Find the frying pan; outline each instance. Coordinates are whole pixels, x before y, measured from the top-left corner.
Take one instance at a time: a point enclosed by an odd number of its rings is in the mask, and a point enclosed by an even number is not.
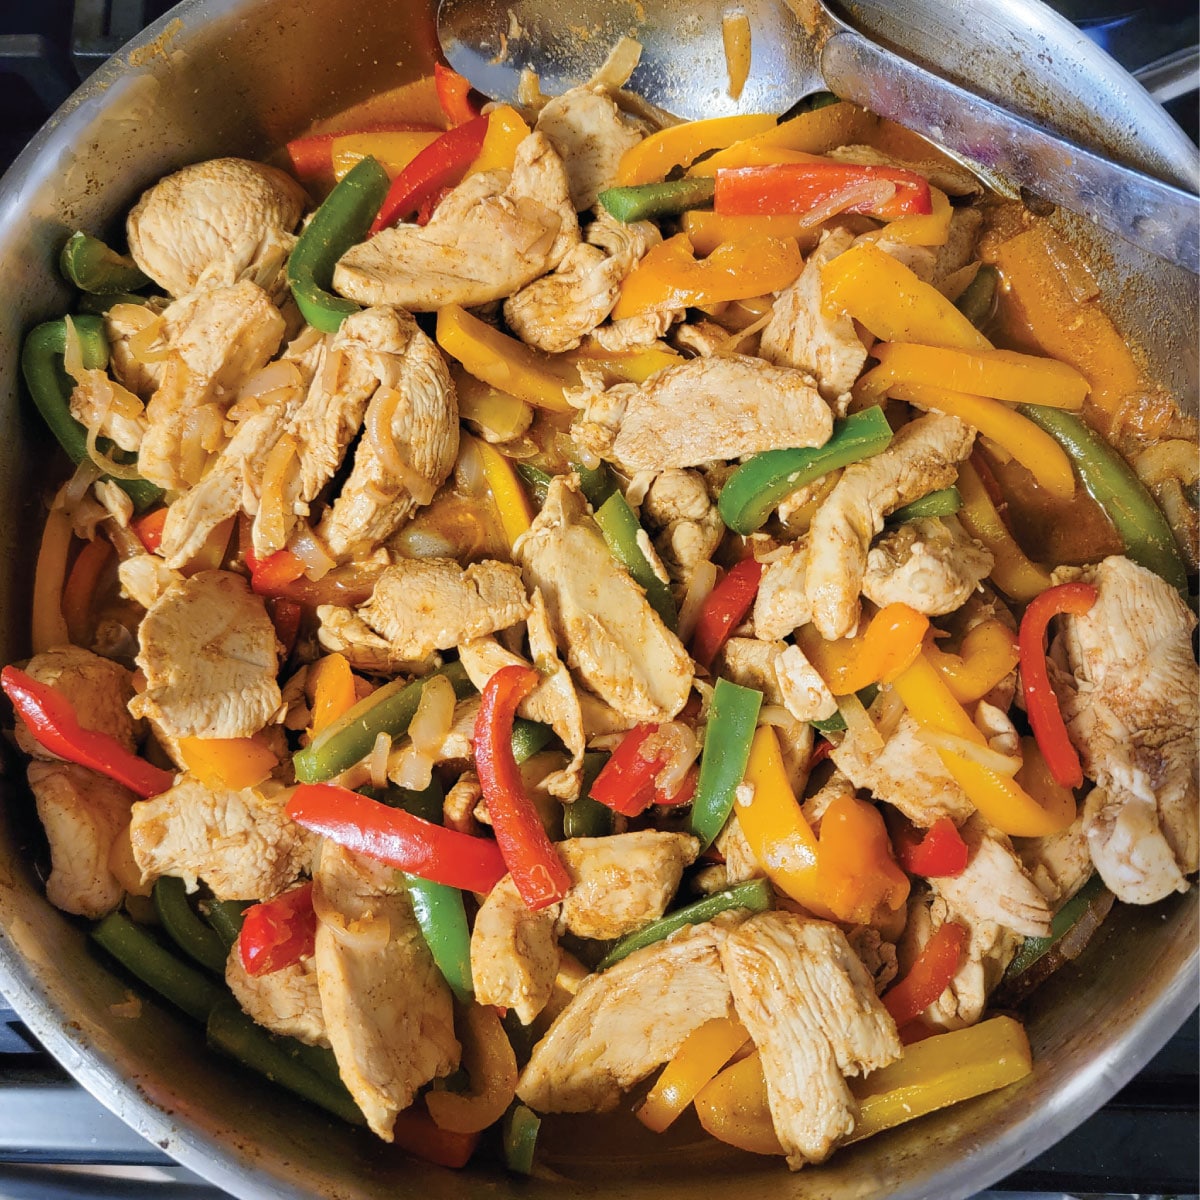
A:
[[[485,1157],[459,1174],[428,1166],[328,1117],[206,1051],[200,1030],[147,994],[131,1007],[129,984],[89,948],[85,926],[49,906],[36,870],[40,838],[20,763],[10,759],[0,782],[0,988],[31,1029],[80,1083],[123,1119],[192,1170],[235,1195],[453,1200],[475,1197],[627,1196],[671,1200],[703,1194],[730,1200],[966,1196],[1021,1166],[1088,1116],[1136,1073],[1188,1015],[1197,995],[1197,902],[1195,890],[1148,909],[1119,908],[1082,956],[1037,991],[1023,1010],[1037,1062],[1032,1076],[1012,1087],[928,1117],[838,1153],[828,1164],[790,1176],[779,1161],[735,1152],[703,1138],[694,1125],[657,1139],[626,1116],[547,1121],[542,1131],[547,1177],[514,1182]],[[319,118],[429,71],[436,51],[431,10],[420,0],[187,0],[133,41],[63,106],[0,182],[0,263],[6,296],[0,315],[0,648],[4,662],[28,656],[29,605],[46,481],[59,468],[55,450],[19,395],[17,361],[20,336],[34,323],[64,311],[71,300],[52,267],[69,230],[118,235],[123,214],[145,185],[185,163],[220,154],[263,155]],[[1181,186],[1196,187],[1195,149],[1136,83],[1068,24],[1035,0],[899,0],[871,7],[874,36],[902,44],[924,63],[1081,141]],[[1099,280],[1105,304],[1124,333],[1144,351],[1150,374],[1196,411],[1197,341],[1194,280],[1123,242],[1060,218]]]

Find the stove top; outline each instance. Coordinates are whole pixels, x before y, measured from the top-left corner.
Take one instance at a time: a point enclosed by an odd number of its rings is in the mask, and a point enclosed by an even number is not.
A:
[[[91,1200],[103,1197],[216,1200],[222,1193],[168,1158],[91,1098],[42,1050],[0,998],[0,1200]],[[1200,1020],[1195,1013],[1155,1059],[1107,1105],[1056,1146],[976,1200],[1097,1196],[1196,1197],[1200,1190],[1200,1124],[1197,1114]],[[2,172],[70,91],[128,39],[171,7],[163,0],[0,0],[0,168]],[[1195,141],[1200,123],[1195,0],[1161,0],[1141,7],[1131,0],[1052,0],[1053,4],[1143,81]]]

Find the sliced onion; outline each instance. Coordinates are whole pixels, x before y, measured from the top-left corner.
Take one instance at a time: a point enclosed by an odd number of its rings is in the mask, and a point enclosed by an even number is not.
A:
[[[445,676],[432,675],[422,689],[417,709],[409,727],[409,736],[415,749],[420,753],[432,757],[439,752],[453,724],[455,708],[457,701],[453,686]]]
[[[852,693],[835,697],[840,712],[846,725],[849,736],[854,738],[856,753],[861,757],[868,760],[884,750],[884,740],[871,718],[857,696]]]
[[[87,373],[83,365],[81,340],[72,318],[68,315],[64,317],[65,331],[65,344],[63,366],[69,376],[78,384],[84,383],[87,379]]]
[[[70,513],[78,506],[94,482],[100,478],[101,471],[90,459],[84,458],[77,466],[71,478],[60,490],[54,499],[54,506]]]
[[[322,371],[320,384],[321,390],[327,394],[331,394],[336,391],[345,354],[339,349],[332,349],[326,355]]]
[[[693,729],[682,722],[672,721],[662,724],[653,736],[647,740],[646,746],[652,745],[655,758],[665,750],[669,753],[667,760],[657,774],[655,780],[656,789],[667,796],[674,796],[679,790],[690,768],[699,755],[699,744]]]
[[[796,723],[796,719],[783,705],[763,705],[760,709],[757,722],[760,725],[767,725],[777,727],[786,727]]]
[[[66,575],[68,553],[72,536],[72,524],[65,512],[56,507],[51,509],[44,527],[35,570],[33,597],[31,638],[33,651],[37,654],[69,642],[69,637],[61,606],[61,598]]]
[[[405,469],[392,430],[393,417],[402,398],[398,390],[388,387],[379,387],[368,406],[364,425],[366,438],[388,474],[402,478]]]
[[[390,779],[399,787],[420,791],[428,787],[431,781],[434,761],[430,756],[422,754],[409,743],[391,757],[388,774]]]
[[[967,760],[977,765],[1000,775],[1013,777],[1022,765],[1022,757],[1003,755],[990,748],[942,731],[921,728],[921,737],[934,748]]]
[[[317,582],[336,567],[336,561],[330,554],[322,542],[307,525],[301,524],[298,531],[292,537],[288,544],[288,548],[305,566],[304,574],[310,581]]]
[[[885,740],[889,739],[897,728],[906,710],[903,703],[895,689],[889,686],[883,686],[870,709],[870,715],[880,734]]]
[[[391,749],[391,736],[385,731],[380,731],[377,735],[367,761],[372,786],[381,789],[386,788],[388,780],[388,761]]]
[[[262,397],[275,391],[299,389],[304,385],[299,368],[295,362],[287,359],[273,361],[251,375],[243,382],[238,391],[238,401]]]
[[[416,525],[409,525],[389,543],[401,554],[410,558],[455,558],[458,548],[454,542],[437,533]]]
[[[147,314],[149,318],[127,339],[126,346],[132,359],[141,364],[151,364],[164,361],[170,355],[170,347],[162,337],[164,323],[161,315]],[[137,307],[142,311],[141,306],[126,306]]]
[[[257,530],[264,545],[282,546],[287,538],[288,515],[284,495],[284,485],[290,465],[297,456],[298,447],[295,440],[290,434],[283,434],[270,450],[263,468],[257,525]]]
[[[703,605],[715,586],[718,574],[716,564],[706,560],[696,567],[689,582],[679,611],[677,628],[679,640],[685,644],[690,640]]]
[[[799,225],[804,231],[813,228],[846,211],[866,211],[885,203],[895,195],[895,185],[885,180],[873,180],[850,186],[800,216]]]
[[[588,81],[588,87],[601,86],[608,90],[615,90],[624,86],[638,65],[641,57],[643,48],[641,43],[627,36],[622,36],[617,42],[604,62]]]
[[[460,440],[460,451],[454,469],[455,489],[465,497],[482,498],[488,494],[489,488],[483,468],[483,462],[474,439],[465,437]]]
[[[103,472],[108,474],[117,479],[130,480],[140,478],[136,466],[127,466],[118,463],[99,449],[97,443],[99,432],[98,427],[89,427],[86,442],[86,449],[89,459]]]

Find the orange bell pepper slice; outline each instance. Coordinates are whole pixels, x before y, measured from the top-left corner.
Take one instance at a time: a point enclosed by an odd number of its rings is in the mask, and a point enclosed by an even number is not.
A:
[[[888,604],[872,617],[866,628],[852,637],[833,641],[823,640],[812,625],[803,626],[798,635],[801,649],[835,695],[842,696],[858,691],[873,683],[888,683],[917,658],[929,628],[929,619],[903,603]]]
[[[893,857],[883,818],[874,805],[850,796],[840,796],[829,805],[821,819],[817,864],[817,882],[825,902],[838,920],[859,924],[879,924],[901,909],[909,895],[910,881]]]
[[[994,688],[1016,667],[1019,656],[1017,637],[1000,619],[993,618],[976,625],[963,638],[959,655],[942,651],[932,639],[926,643],[923,652],[942,677],[955,699],[961,704],[975,703]]]
[[[255,786],[267,778],[278,764],[278,759],[259,734],[253,737],[231,738],[209,738],[189,737],[179,739],[177,743],[179,753],[187,770],[206,786],[227,788],[237,790]]]
[[[62,596],[62,611],[71,641],[76,645],[85,646],[94,627],[92,604],[100,577],[112,556],[113,548],[107,538],[97,533],[80,551],[67,577]]]
[[[739,1021],[729,1018],[714,1018],[701,1025],[690,1034],[663,1071],[635,1114],[640,1122],[654,1132],[661,1133],[673,1123],[701,1091],[748,1040],[748,1034]]]
[[[725,147],[776,126],[776,118],[770,114],[749,114],[688,122],[660,130],[644,139],[626,151],[619,163],[616,182],[619,187],[661,181],[674,166],[689,167],[698,156],[710,150]]]
[[[759,1052],[755,1051],[749,1056],[726,1068],[701,1090],[695,1100],[695,1108],[701,1126],[710,1134],[723,1142],[753,1153],[768,1155],[783,1155],[785,1151],[775,1134]]]
[[[791,214],[744,216],[730,216],[707,210],[687,210],[681,216],[681,229],[689,238],[697,255],[709,255],[722,243],[742,241],[752,237],[790,238],[804,239],[808,246],[816,243],[816,235],[803,215]]]
[[[311,701],[312,720],[309,731],[310,741],[335,722],[357,702],[355,680],[348,660],[339,653],[331,653],[323,656],[314,663],[307,678],[307,688]]]
[[[517,147],[531,132],[529,126],[515,109],[508,105],[499,105],[488,114],[488,123],[482,146],[477,157],[467,170],[465,177],[491,170],[511,170],[514,165]]]
[[[652,248],[623,282],[620,296],[612,312],[614,321],[665,307],[683,307],[746,299],[782,289],[795,280],[804,265],[796,240],[765,237],[720,245],[706,258],[697,261],[687,235],[681,233]]]
[[[502,1117],[514,1098],[518,1077],[517,1062],[510,1042],[494,1007],[471,1004],[465,1009],[459,1030],[463,1051],[462,1064],[471,1080],[469,1090],[461,1093],[433,1090],[426,1094],[426,1106],[435,1124],[444,1131],[462,1134],[477,1133],[489,1127]]]
[[[430,129],[426,130],[387,131],[343,134],[332,139],[329,151],[334,178],[340,181],[362,159],[369,156],[377,159],[393,180],[420,152],[439,138],[444,131]]]

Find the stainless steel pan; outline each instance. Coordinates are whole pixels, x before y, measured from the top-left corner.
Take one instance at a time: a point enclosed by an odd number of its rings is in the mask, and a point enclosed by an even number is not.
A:
[[[1018,1167],[1083,1120],[1136,1072],[1186,1017],[1197,995],[1197,903],[1194,891],[1147,910],[1120,910],[1085,954],[1039,990],[1025,1012],[1037,1062],[1032,1078],[839,1153],[829,1165],[790,1176],[776,1160],[740,1155],[686,1134],[670,1142],[643,1135],[636,1122],[578,1119],[563,1130],[547,1123],[546,1158],[561,1179],[512,1185],[498,1170],[480,1165],[457,1175],[421,1165],[241,1072],[205,1051],[199,1030],[147,997],[130,1017],[127,988],[89,949],[83,927],[48,906],[33,865],[37,828],[16,762],[8,763],[0,816],[0,987],[34,1031],[81,1083],[120,1116],[193,1170],[239,1196],[411,1197],[540,1196],[749,1197],[963,1197]],[[138,38],[65,104],[0,184],[0,261],[6,301],[0,309],[0,512],[0,649],[4,662],[28,654],[28,614],[43,492],[55,451],[19,397],[16,355],[23,330],[67,306],[52,265],[66,233],[77,226],[100,233],[115,226],[140,189],[171,168],[218,153],[263,154],[317,118],[431,69],[434,29],[427,4],[357,0],[189,0]],[[1180,184],[1195,186],[1195,150],[1141,89],[1070,26],[1033,0],[900,0],[874,31],[920,51],[926,61],[1061,128],[1064,132]],[[1197,335],[1194,284],[1179,270],[1077,228],[1075,234],[1119,326],[1145,349],[1153,373],[1195,412]],[[959,30],[953,41],[930,34],[949,25]]]

